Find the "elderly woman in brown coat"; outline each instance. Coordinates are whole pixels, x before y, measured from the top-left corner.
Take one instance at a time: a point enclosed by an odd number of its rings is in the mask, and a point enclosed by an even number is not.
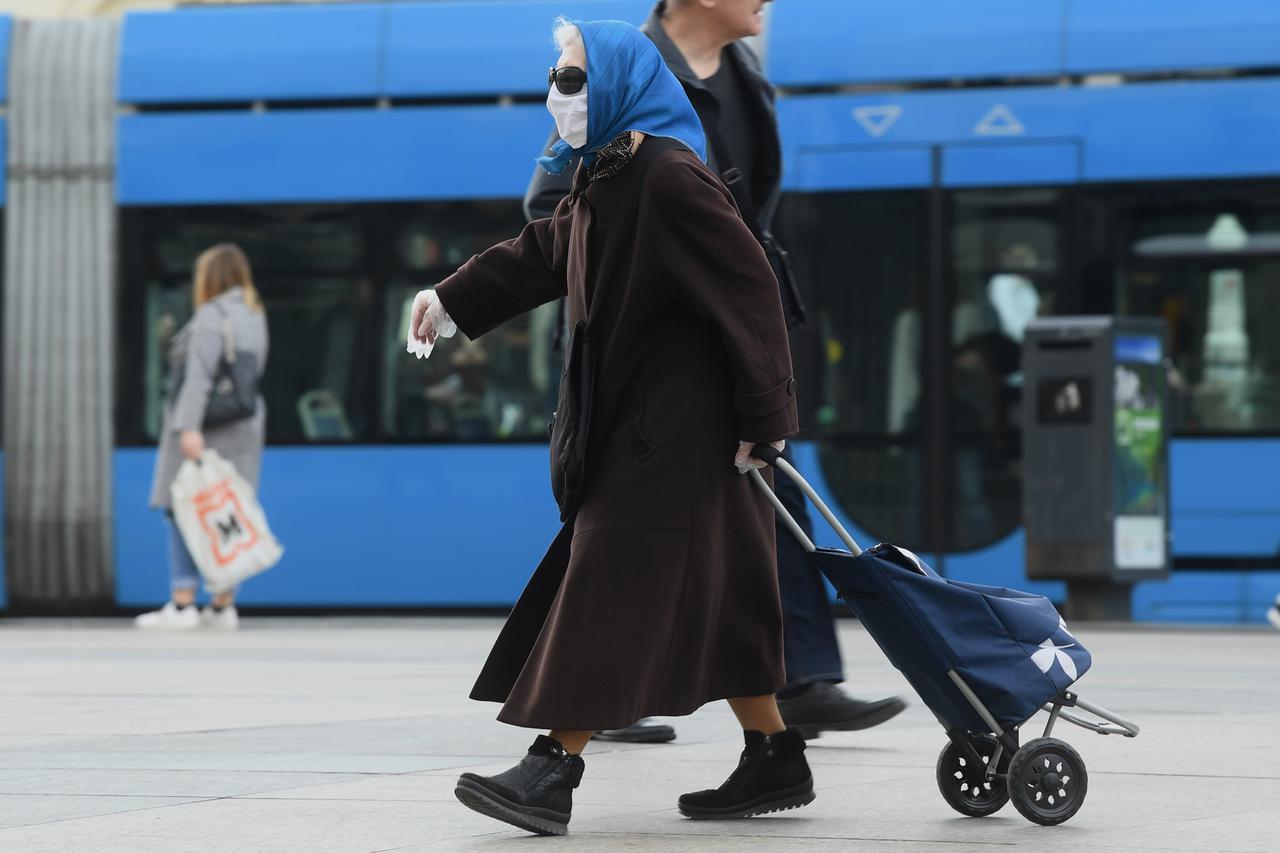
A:
[[[594,730],[627,726],[640,717],[684,715],[715,699],[727,699],[745,731],[746,746],[737,768],[720,788],[680,796],[679,811],[691,818],[738,818],[806,805],[815,798],[801,735],[783,725],[773,694],[784,681],[772,510],[742,471],[763,465],[749,456],[754,443],[781,443],[798,429],[795,390],[778,287],[762,250],[740,218],[728,191],[705,166],[702,127],[687,98],[647,37],[619,22],[562,23],[556,34],[563,54],[551,75],[548,103],[563,138],[540,163],[551,172],[584,154],[570,193],[550,218],[531,223],[519,237],[486,250],[415,302],[410,350],[425,354],[438,336],[460,328],[471,339],[538,305],[567,296],[571,335],[552,443],[553,485],[565,522],[508,619],[473,690],[472,698],[503,703],[499,721],[544,730],[519,764],[496,777],[463,774],[455,793],[468,807],[532,832],[564,835],[584,765],[580,755]]]

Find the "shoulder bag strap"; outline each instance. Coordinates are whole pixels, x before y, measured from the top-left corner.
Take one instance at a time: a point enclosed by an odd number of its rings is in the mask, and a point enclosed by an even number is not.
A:
[[[758,242],[764,243],[759,221],[757,209],[751,197],[751,190],[740,167],[735,164],[719,132],[706,134],[716,160],[716,164],[721,170],[718,176],[729,190],[738,206],[742,218]]]
[[[235,351],[235,343],[231,320],[229,315],[225,308],[217,303],[216,300],[210,300],[208,304],[215,308],[222,316],[222,330],[224,346],[224,359],[229,365],[234,364],[236,360]]]

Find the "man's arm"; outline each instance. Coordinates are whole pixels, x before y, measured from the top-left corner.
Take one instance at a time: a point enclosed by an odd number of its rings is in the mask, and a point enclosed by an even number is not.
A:
[[[560,175],[551,175],[537,165],[524,198],[523,208],[527,222],[551,216],[561,200],[569,194],[577,161],[575,157]],[[547,152],[560,139],[553,128],[547,146]]]

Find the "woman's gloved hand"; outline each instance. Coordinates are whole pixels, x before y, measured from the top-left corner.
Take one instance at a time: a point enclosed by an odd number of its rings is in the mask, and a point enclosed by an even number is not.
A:
[[[413,304],[411,321],[408,333],[407,351],[419,358],[425,358],[429,356],[438,337],[452,337],[457,332],[457,326],[447,313],[441,301],[432,289],[426,289],[416,295]]]
[[[750,456],[756,442],[740,441],[738,449],[734,459],[734,464],[740,474],[744,474],[753,468],[765,468],[768,463]],[[769,443],[776,449],[781,452],[785,446],[785,439]]]

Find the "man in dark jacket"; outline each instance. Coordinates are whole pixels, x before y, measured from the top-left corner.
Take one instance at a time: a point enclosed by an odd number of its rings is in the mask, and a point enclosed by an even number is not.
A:
[[[781,154],[772,87],[764,77],[757,56],[740,40],[762,33],[765,0],[661,0],[642,29],[657,46],[668,66],[682,84],[703,125],[708,141],[708,164],[730,191],[748,227],[763,246],[779,282],[784,313],[790,326],[804,322],[804,310],[783,252],[772,237],[771,224],[781,193]],[[850,698],[835,686],[845,679],[825,583],[789,531],[777,527],[777,558],[784,617],[784,651],[787,685],[777,696],[784,720],[812,738],[823,731],[863,729],[890,719],[906,706],[897,696],[868,702]],[[570,189],[573,169],[556,176],[537,168],[525,198],[525,213],[530,220],[548,217]],[[599,733],[598,738],[634,742],[661,742],[675,739],[674,728],[641,720],[631,727]],[[808,533],[813,530],[805,501],[798,488],[785,476],[775,477],[779,497]]]

